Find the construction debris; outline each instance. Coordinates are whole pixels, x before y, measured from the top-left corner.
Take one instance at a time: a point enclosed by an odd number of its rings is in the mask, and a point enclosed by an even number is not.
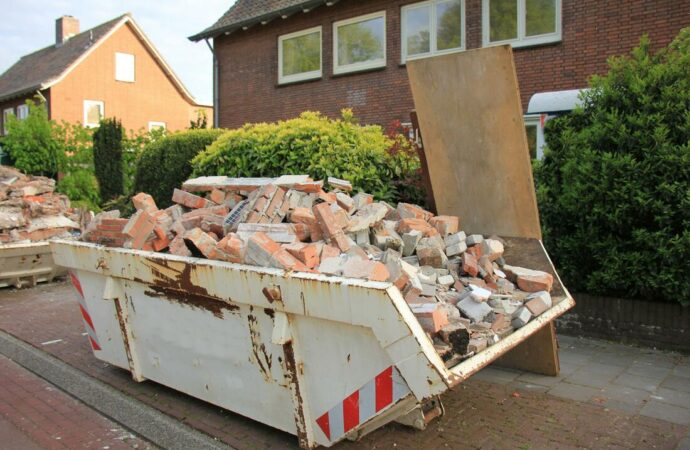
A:
[[[39,176],[28,176],[11,167],[5,166],[0,166],[0,244],[33,242],[46,240],[54,237],[67,238],[79,233],[80,227],[80,212],[70,207],[69,199],[64,195],[55,193],[55,180]]]
[[[191,256],[252,265],[362,279],[377,282],[389,282],[396,286],[445,362],[454,363],[494,344],[552,307],[551,291],[554,280],[550,273],[508,265],[503,257],[506,244],[496,236],[468,235],[461,230],[460,217],[444,215],[436,216],[417,205],[401,203],[394,208],[384,202],[375,202],[371,195],[360,192],[351,197],[352,186],[348,181],[332,178],[326,180],[333,191],[323,191],[324,183],[303,175],[286,175],[276,179],[252,178],[203,177],[189,180],[173,192],[174,206],[160,211],[149,194],[139,193],[132,199],[137,211],[130,219],[119,218],[118,211],[100,213],[92,222],[84,237],[87,241],[139,250],[166,251],[177,256]]]

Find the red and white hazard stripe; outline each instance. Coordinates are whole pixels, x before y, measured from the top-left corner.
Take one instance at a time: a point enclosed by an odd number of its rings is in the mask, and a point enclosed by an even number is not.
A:
[[[78,279],[74,273],[70,272],[71,281],[78,293],[78,301],[80,309],[89,338],[93,350],[101,350],[101,348],[98,340],[93,322],[88,310],[81,285]]]
[[[362,387],[348,396],[344,400],[316,419],[316,422],[329,441],[336,441],[348,432],[376,415],[380,411],[393,404],[411,392],[395,366],[390,366]]]

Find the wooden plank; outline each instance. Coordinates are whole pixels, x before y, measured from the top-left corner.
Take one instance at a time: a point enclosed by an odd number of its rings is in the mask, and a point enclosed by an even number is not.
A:
[[[438,213],[459,215],[463,229],[469,233],[496,234],[503,236],[526,237],[541,239],[541,234],[529,154],[516,75],[510,46],[499,46],[410,61],[407,67],[416,110],[424,140],[424,147]]]
[[[549,376],[557,376],[560,371],[555,330],[554,323],[550,321],[549,325],[542,328],[519,345],[504,355],[496,361],[497,365],[518,370],[522,370]]]

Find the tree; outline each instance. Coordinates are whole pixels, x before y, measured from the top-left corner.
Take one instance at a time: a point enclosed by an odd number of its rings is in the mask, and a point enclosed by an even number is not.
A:
[[[605,76],[594,76],[590,81],[591,89],[582,96],[583,106],[572,113],[548,122],[546,130],[547,148],[544,158],[535,171],[545,243],[555,260],[567,284],[575,289],[594,293],[690,303],[690,278],[686,277],[690,252],[690,77],[690,28],[685,28],[668,47],[655,54],[651,52],[649,40],[645,35],[629,57],[618,57],[609,59],[610,72]]]
[[[100,187],[100,195],[103,202],[106,202],[124,194],[123,179],[123,166],[122,162],[123,144],[123,131],[121,123],[117,120],[113,118],[101,120],[99,127],[93,135],[93,146],[95,173]]]
[[[197,115],[196,120],[190,120],[190,124],[188,129],[203,129],[207,128],[208,124],[207,114],[204,110],[200,109],[196,111]]]
[[[22,120],[10,115],[8,122],[8,134],[2,139],[2,144],[14,162],[16,168],[27,174],[40,175],[55,177],[64,161],[64,151],[63,146],[56,135],[56,124],[49,120],[45,101],[37,98],[37,102],[27,99],[26,104],[29,109],[28,116]]]

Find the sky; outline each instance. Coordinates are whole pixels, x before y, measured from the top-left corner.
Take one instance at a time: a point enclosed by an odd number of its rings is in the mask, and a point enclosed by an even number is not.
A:
[[[166,0],[162,1],[132,0],[0,0],[2,15],[0,22],[0,74],[8,69],[22,56],[52,44],[55,40],[55,19],[63,15],[71,15],[80,20],[80,30],[84,31],[127,12],[132,13],[133,17],[158,50],[198,101],[205,104],[212,104],[212,54],[204,41],[193,43],[186,38],[211,25],[233,4],[235,0]]]

